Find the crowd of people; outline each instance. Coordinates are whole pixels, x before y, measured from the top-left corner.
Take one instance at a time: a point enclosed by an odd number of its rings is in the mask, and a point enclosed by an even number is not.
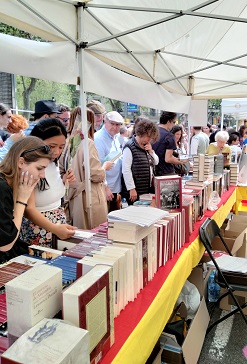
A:
[[[108,212],[120,208],[121,198],[125,198],[129,204],[133,204],[143,194],[154,193],[153,179],[155,175],[178,174],[182,176],[190,172],[193,166],[188,156],[202,153],[226,155],[226,167],[231,162],[231,154],[241,154],[247,132],[247,127],[241,126],[239,130],[214,130],[210,124],[204,127],[196,126],[190,129],[190,139],[183,124],[177,124],[177,113],[162,111],[158,125],[144,116],[139,116],[131,127],[124,125],[124,118],[116,111],[106,112],[105,106],[97,100],[90,100],[86,110],[87,120],[82,120],[82,110],[77,106],[72,112],[66,104],[57,104],[52,100],[40,100],[36,102],[32,120],[28,121],[22,115],[13,115],[9,106],[0,103],[0,189],[3,197],[0,202],[0,263],[26,251],[28,244],[51,246],[53,234],[62,239],[67,239],[74,235],[76,229],[91,229],[106,221]],[[90,200],[87,195],[85,165],[85,149],[89,158]],[[82,125],[85,121],[87,125],[87,139],[82,132]]]

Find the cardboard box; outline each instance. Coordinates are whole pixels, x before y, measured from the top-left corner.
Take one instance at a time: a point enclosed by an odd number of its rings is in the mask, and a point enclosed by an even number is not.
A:
[[[225,297],[220,301],[220,308],[225,310],[227,311],[231,311],[235,309],[236,308],[235,303],[230,295],[229,295]],[[247,292],[243,291],[234,291],[234,294],[237,300],[241,305],[245,303],[247,300]],[[220,293],[221,295],[227,292],[227,290],[222,288],[221,287]],[[247,307],[243,309],[244,314],[247,315]]]
[[[161,356],[162,361],[166,362],[170,364],[193,364],[197,363],[200,355],[201,349],[203,345],[206,332],[210,318],[206,305],[205,299],[203,295],[205,287],[205,280],[203,266],[194,268],[191,274],[188,279],[191,283],[195,284],[199,291],[202,297],[200,305],[196,314],[191,324],[185,339],[181,347],[180,348],[178,344],[173,346],[168,347],[167,343],[165,343],[165,346]],[[169,340],[173,338],[168,337]]]
[[[245,230],[240,233],[235,231],[227,230],[224,232],[226,233],[224,237],[223,238],[229,249],[230,250],[232,255],[239,257],[247,257],[247,227]],[[226,250],[220,238],[218,236],[213,240],[212,245],[212,250],[216,252],[215,254],[217,255],[217,252],[221,251],[226,252]],[[201,259],[201,262],[207,262],[211,260],[207,252],[205,250],[205,252]]]
[[[147,360],[145,364],[161,364],[161,356],[163,349],[160,345],[160,340],[158,340],[152,351],[152,352]]]

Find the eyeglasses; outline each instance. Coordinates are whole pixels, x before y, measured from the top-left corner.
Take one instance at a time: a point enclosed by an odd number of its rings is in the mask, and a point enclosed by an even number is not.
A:
[[[31,152],[39,150],[44,150],[42,151],[46,154],[50,154],[51,150],[49,146],[48,145],[44,145],[42,146],[41,146],[34,148],[29,149],[21,153],[20,157],[22,157],[26,154]]]
[[[57,115],[57,119],[61,120],[61,121],[65,123],[71,118],[62,118],[58,116]]]

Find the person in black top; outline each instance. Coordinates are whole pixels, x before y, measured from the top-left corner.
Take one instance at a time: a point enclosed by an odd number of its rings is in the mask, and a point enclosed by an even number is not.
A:
[[[28,245],[19,239],[19,234],[23,215],[29,198],[34,188],[40,179],[45,177],[45,169],[48,165],[51,159],[51,153],[49,148],[43,141],[36,137],[28,137],[17,142],[12,146],[0,165],[0,189],[1,193],[0,206],[0,264],[14,257],[27,252]]]
[[[153,149],[159,158],[159,163],[156,167],[156,175],[174,174],[175,172],[174,168],[174,164],[184,164],[188,162],[187,159],[181,161],[177,158],[173,156],[173,151],[177,148],[174,136],[171,132],[172,127],[176,124],[176,118],[177,114],[173,112],[169,112],[163,111],[160,117],[159,132],[160,130],[160,140],[153,144]]]

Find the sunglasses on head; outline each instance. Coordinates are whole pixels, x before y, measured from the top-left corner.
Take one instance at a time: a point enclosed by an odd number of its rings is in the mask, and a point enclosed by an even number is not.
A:
[[[57,119],[61,120],[61,121],[65,123],[71,118],[62,118],[58,116],[57,115]]]
[[[26,154],[34,151],[41,150],[46,154],[50,154],[51,151],[49,146],[45,145],[41,146],[29,149],[21,153],[20,157],[22,157]]]

